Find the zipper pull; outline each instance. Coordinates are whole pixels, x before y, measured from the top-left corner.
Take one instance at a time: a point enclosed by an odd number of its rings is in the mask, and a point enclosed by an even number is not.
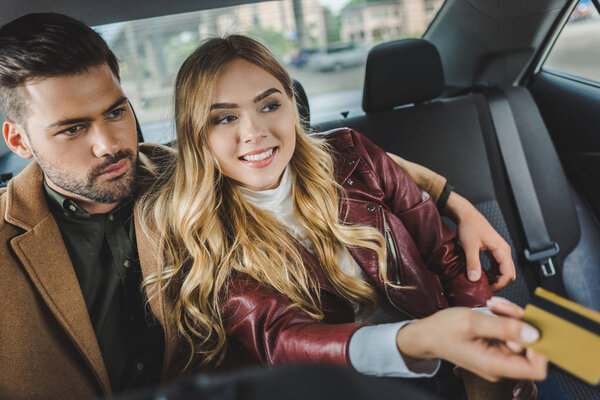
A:
[[[396,248],[392,238],[391,231],[387,223],[387,220],[385,216],[385,211],[381,204],[379,204],[380,210],[381,210],[384,230],[387,244],[389,248],[390,253],[392,257],[393,263],[396,269],[396,280],[395,284],[400,285],[401,283],[400,278],[400,274],[399,265],[398,261]]]

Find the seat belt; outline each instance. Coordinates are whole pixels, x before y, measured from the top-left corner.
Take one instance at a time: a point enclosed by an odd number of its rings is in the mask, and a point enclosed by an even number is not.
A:
[[[559,253],[559,244],[551,240],[547,230],[526,158],[517,127],[508,99],[502,90],[498,88],[486,88],[481,90],[487,100],[494,128],[513,195],[522,224],[527,244],[524,254],[527,260],[538,264],[543,281],[556,275],[556,270],[551,258]]]

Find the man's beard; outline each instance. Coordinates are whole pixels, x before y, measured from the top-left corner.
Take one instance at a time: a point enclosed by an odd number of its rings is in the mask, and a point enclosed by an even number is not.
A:
[[[91,170],[84,179],[78,179],[50,164],[36,154],[36,159],[46,177],[57,186],[64,190],[98,203],[107,204],[117,203],[132,197],[135,185],[136,166],[138,161],[138,153],[134,155],[131,150],[123,150],[109,156],[105,156],[105,162]],[[122,175],[105,181],[102,186],[95,185],[94,182],[98,176],[102,174],[104,170],[113,164],[118,162],[123,159],[128,159],[130,163],[130,168]]]

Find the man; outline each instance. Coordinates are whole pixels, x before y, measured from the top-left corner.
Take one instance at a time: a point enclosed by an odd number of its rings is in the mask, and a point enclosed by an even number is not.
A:
[[[138,160],[135,121],[126,98],[119,85],[117,60],[97,34],[64,16],[31,16],[2,29],[2,109],[11,121],[4,124],[3,132],[10,148],[22,158],[35,158],[36,162],[15,180],[2,196],[3,231],[2,268],[9,278],[3,291],[2,348],[11,350],[9,358],[2,357],[12,368],[2,374],[0,387],[27,385],[30,391],[8,390],[8,397],[38,393],[57,398],[68,393],[74,397],[90,397],[157,382],[160,375],[164,342],[162,330],[146,312],[139,288],[141,280],[132,219],[134,185]],[[23,52],[7,54],[10,47],[21,47]],[[23,356],[21,363],[10,361]]]
[[[105,396],[128,389],[157,383],[169,374],[177,339],[168,327],[164,331],[160,323],[166,309],[161,297],[152,297],[147,307],[146,295],[140,289],[147,259],[151,250],[143,233],[135,230],[134,206],[136,196],[141,195],[135,183],[152,177],[153,162],[158,157],[172,157],[172,152],[160,146],[144,145],[138,150],[134,115],[120,86],[118,61],[100,36],[79,21],[58,14],[30,14],[0,28],[0,105],[7,119],[3,125],[3,136],[10,149],[21,157],[35,160],[0,192],[0,358],[0,398],[83,398]],[[527,326],[515,320],[495,318],[461,309],[468,323],[463,330],[447,335],[446,341],[467,346],[460,356],[447,356],[445,346],[435,352],[423,345],[421,352],[410,351],[410,357],[444,357],[474,369],[486,366],[486,376],[493,379],[503,375],[514,377],[541,376],[546,366],[518,356],[521,369],[515,369],[515,360],[499,359],[500,353],[482,361],[466,360],[480,342],[471,340],[482,335],[471,328],[475,320],[503,328],[484,331],[486,336],[523,342],[518,333]],[[423,336],[419,331],[436,332],[432,327],[447,330],[448,316],[411,323],[401,349],[412,347]],[[476,237],[489,247],[497,247],[504,258],[510,258],[510,252],[502,251],[503,242],[495,238],[486,242],[493,230],[483,225]],[[451,209],[458,213],[465,202],[460,202]],[[498,366],[491,373],[487,364]]]

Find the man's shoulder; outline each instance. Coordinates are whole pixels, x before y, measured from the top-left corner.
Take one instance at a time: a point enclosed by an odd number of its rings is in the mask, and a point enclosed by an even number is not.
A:
[[[354,131],[352,129],[345,127],[336,128],[326,131],[315,133],[314,136],[323,139],[331,144],[340,144],[348,142],[351,142],[352,135]]]
[[[172,159],[172,158],[176,157],[176,150],[170,147],[163,145],[152,143],[140,143],[139,147],[139,151],[150,159],[152,160],[166,158]]]
[[[1,203],[0,219],[6,223],[6,219],[12,222],[18,221],[17,225],[28,226],[33,227],[47,215],[49,211],[46,196],[43,187],[43,174],[41,169],[37,162],[32,161],[17,175],[10,180],[6,188],[3,188],[0,194]]]
[[[4,188],[0,188],[0,232],[2,232],[7,223],[5,218],[8,199],[8,192],[6,187],[2,187]]]
[[[0,187],[0,210],[4,210],[5,209],[8,196],[7,188],[6,187],[2,187],[1,189]],[[0,216],[4,217],[4,213],[1,213]]]
[[[139,165],[143,171],[151,175],[155,176],[161,173],[164,169],[173,164],[176,158],[176,151],[172,148],[163,145],[148,143],[141,143],[139,146]]]
[[[141,143],[139,147],[139,158],[137,176],[137,189],[138,193],[144,193],[149,187],[154,185],[161,176],[167,175],[167,172],[173,168],[176,157],[176,151],[169,147],[161,145],[149,143]]]
[[[343,127],[319,133],[315,135],[325,140],[333,150],[342,153],[355,151],[354,152],[364,153],[368,150],[364,147],[370,147],[372,144],[368,138],[361,133],[351,128]]]

